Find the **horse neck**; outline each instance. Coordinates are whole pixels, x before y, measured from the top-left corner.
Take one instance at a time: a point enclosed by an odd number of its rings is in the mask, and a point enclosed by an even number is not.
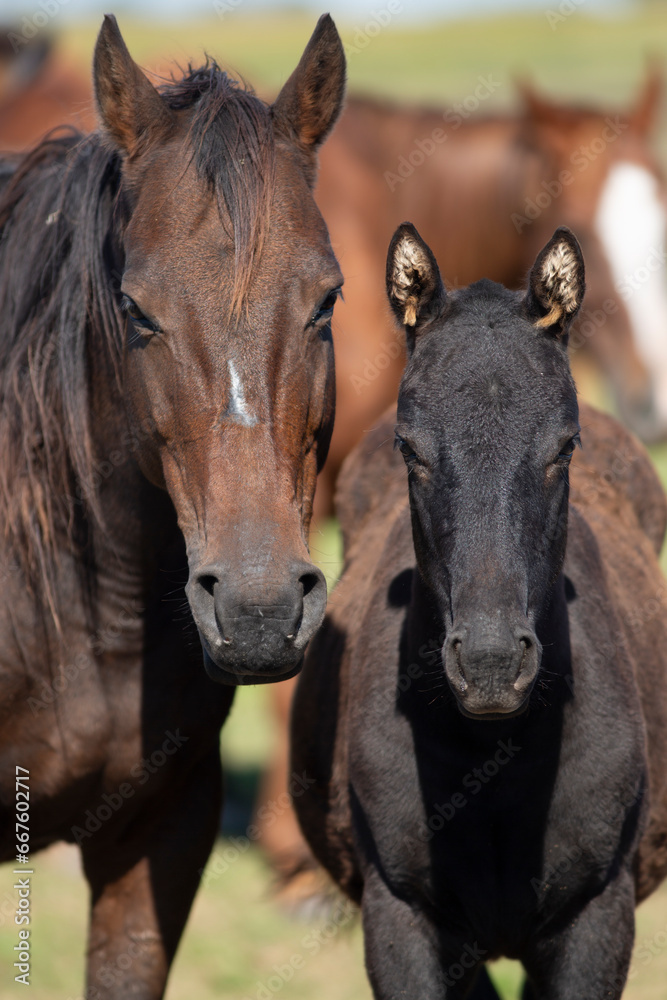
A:
[[[444,279],[457,287],[464,287],[484,277],[490,277],[509,287],[521,287],[525,277],[524,253],[521,236],[510,222],[512,215],[523,207],[521,198],[531,163],[529,156],[518,140],[519,132],[516,121],[508,117],[460,120],[452,126],[440,116],[433,115],[414,131],[412,150],[431,125],[431,135],[445,134],[446,138],[442,155],[437,155],[439,146],[395,193],[401,201],[399,215],[415,220],[420,214],[429,228],[429,243],[440,264]],[[433,225],[432,218],[444,220],[466,219],[463,225]],[[431,216],[424,215],[424,186],[432,193],[428,203]]]

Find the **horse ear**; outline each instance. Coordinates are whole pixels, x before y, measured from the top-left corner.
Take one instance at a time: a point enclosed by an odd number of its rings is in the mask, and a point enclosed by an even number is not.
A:
[[[446,304],[447,296],[436,260],[431,250],[411,223],[407,222],[398,227],[389,245],[386,270],[386,284],[390,304],[395,314],[406,330],[409,351],[413,348],[417,336],[425,326],[440,315]]]
[[[515,84],[520,96],[523,107],[522,119],[526,137],[541,151],[550,151],[569,162],[572,151],[572,126],[566,109],[539,94],[527,80],[515,80]]]
[[[648,135],[652,130],[656,122],[663,91],[663,72],[656,61],[648,65],[646,80],[639,98],[631,115],[631,122],[634,128],[642,135]]]
[[[97,105],[103,127],[108,136],[121,152],[130,157],[141,151],[159,132],[168,133],[173,123],[173,117],[158,93],[131,57],[113,15],[105,15],[95,48],[93,70],[94,86]]]
[[[329,14],[321,16],[296,68],[281,90],[273,106],[274,119],[277,129],[309,152],[314,152],[331,131],[341,111],[345,92],[346,66],[342,43],[334,23]]]
[[[529,275],[529,286],[524,302],[529,318],[537,328],[547,331],[558,339],[564,339],[571,323],[580,308],[585,292],[585,273],[583,256],[578,240],[568,228],[562,226],[556,230],[551,239],[538,255]]]
[[[537,92],[531,82],[524,78],[515,78],[514,83],[515,87],[518,92],[526,114],[532,119],[538,122],[551,122],[556,112],[553,104]]]

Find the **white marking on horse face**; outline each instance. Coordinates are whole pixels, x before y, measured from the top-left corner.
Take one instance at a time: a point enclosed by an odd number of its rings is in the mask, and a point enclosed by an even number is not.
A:
[[[602,191],[595,216],[595,227],[608,259],[616,290],[625,304],[638,353],[646,365],[653,387],[656,408],[661,421],[667,425],[667,286],[665,241],[667,226],[667,214],[659,194],[659,182],[655,175],[645,167],[626,161],[612,166]]]
[[[232,419],[237,422],[249,427],[254,426],[257,422],[256,416],[249,411],[246,403],[243,384],[232,360],[228,360],[228,368],[230,376],[230,391],[229,400],[225,416]]]

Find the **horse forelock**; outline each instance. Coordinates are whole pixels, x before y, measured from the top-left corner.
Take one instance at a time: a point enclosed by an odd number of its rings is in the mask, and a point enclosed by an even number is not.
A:
[[[190,130],[195,166],[200,175],[215,191],[223,224],[231,223],[235,259],[232,314],[238,314],[246,301],[254,263],[258,259],[268,230],[269,210],[275,179],[275,145],[270,107],[249,88],[230,77],[211,60],[199,69],[188,68],[182,79],[165,85],[160,90],[169,107],[175,110],[194,109]]]

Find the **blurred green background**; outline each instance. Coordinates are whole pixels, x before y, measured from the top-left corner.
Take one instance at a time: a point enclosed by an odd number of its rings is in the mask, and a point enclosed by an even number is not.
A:
[[[551,24],[544,11],[417,26],[396,16],[392,24],[349,55],[350,90],[448,105],[468,95],[480,74],[491,74],[503,83],[484,107],[485,112],[516,104],[514,78],[530,79],[547,94],[621,108],[631,103],[644,78],[647,58],[667,59],[667,13],[662,3],[628,5],[624,14],[605,17],[587,15],[586,4],[569,2],[571,13]],[[201,889],[175,964],[167,994],[168,1000],[266,1000],[270,996],[324,1000],[362,1000],[371,996],[363,970],[360,927],[352,919],[333,935],[326,913],[292,916],[273,898],[270,874],[256,848],[250,848]],[[244,15],[242,8],[226,16],[184,22],[143,20],[119,12],[119,21],[130,50],[141,64],[165,75],[175,63],[200,62],[206,50],[225,67],[238,71],[262,94],[274,93],[291,72],[313,28],[315,17],[300,10]],[[36,857],[32,899],[33,957],[30,1000],[73,1000],[82,996],[87,893],[74,850],[58,846]],[[260,769],[271,756],[274,737],[266,687],[241,689],[222,738],[223,757],[237,773]],[[645,947],[634,963],[625,996],[631,1000],[664,1000],[667,996],[667,887],[639,908],[637,942]],[[59,42],[69,64],[88,68],[99,24],[99,20],[68,24]],[[11,982],[12,948],[16,940],[12,918],[0,916],[0,999],[23,996],[24,988]],[[330,523],[313,537],[313,553],[332,580],[337,576],[340,556],[336,526]],[[507,1000],[518,996],[519,971],[515,964],[501,961],[492,971]],[[0,867],[0,901],[13,898],[11,865]],[[655,137],[663,162],[667,162],[667,119],[664,113]],[[304,966],[287,980],[278,973],[295,954],[304,957]],[[338,22],[344,42],[353,47],[360,24]],[[663,479],[667,484],[667,446],[652,450]],[[564,5],[558,0],[550,8],[557,13]],[[221,840],[217,849],[220,858],[227,845]]]

